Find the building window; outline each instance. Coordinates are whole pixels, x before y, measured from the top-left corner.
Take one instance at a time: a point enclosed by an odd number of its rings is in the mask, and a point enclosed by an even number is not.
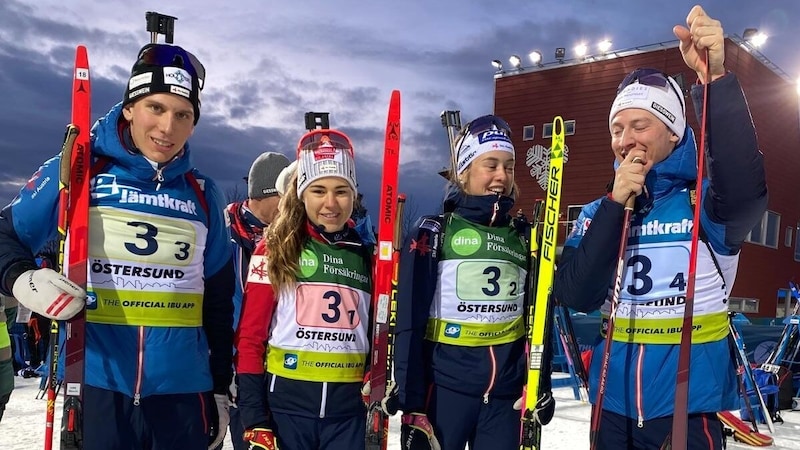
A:
[[[577,220],[584,205],[567,205],[567,221],[565,225],[566,227],[566,235],[569,235],[573,229],[576,221]]]
[[[794,260],[800,262],[800,239],[796,239],[795,242],[794,256]],[[796,229],[800,230],[800,223],[799,222]]]
[[[564,122],[564,128],[565,136],[570,136],[575,134],[575,130],[576,122],[575,120],[568,120]],[[552,122],[543,124],[543,129],[542,138],[552,138]]]
[[[526,141],[532,140],[534,139],[535,131],[535,125],[528,125],[523,127],[523,140]]]
[[[793,306],[793,298],[789,289],[785,288],[779,288],[777,294],[777,300],[776,317],[786,317],[787,315],[791,315]]]
[[[746,240],[749,242],[773,248],[777,248],[778,244],[780,224],[780,215],[772,211],[767,210],[761,219],[750,232]],[[796,253],[795,258],[797,258],[797,251]]]
[[[785,233],[784,246],[790,248],[792,245],[793,232],[793,228],[791,227],[787,227],[785,228],[786,232]]]
[[[744,313],[758,313],[760,300],[755,298],[729,297],[729,310]]]

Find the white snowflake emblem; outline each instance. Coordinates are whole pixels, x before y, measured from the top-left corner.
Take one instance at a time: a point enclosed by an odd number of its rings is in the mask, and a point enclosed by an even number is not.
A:
[[[546,191],[546,185],[547,187],[550,158],[550,149],[538,144],[528,149],[526,155],[526,164],[530,169],[530,176],[535,179],[541,188]],[[563,161],[565,164],[568,160],[568,154],[569,150],[566,144],[564,146],[564,152]]]

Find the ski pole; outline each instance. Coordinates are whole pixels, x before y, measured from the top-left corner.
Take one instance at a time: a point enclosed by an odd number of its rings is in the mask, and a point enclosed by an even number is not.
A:
[[[629,232],[632,213],[635,201],[635,195],[631,194],[624,205],[624,217],[616,267],[614,286],[612,294],[611,304],[606,332],[606,338],[602,358],[601,369],[596,400],[592,412],[590,427],[591,450],[596,449],[604,396],[606,389],[611,348],[611,343],[613,339],[615,315],[618,304],[625,265],[625,258],[627,247],[627,240]],[[633,163],[643,163],[640,157],[634,157]]]
[[[697,267],[697,258],[701,212],[703,175],[704,170],[708,93],[708,88],[710,81],[709,59],[708,50],[703,53],[705,65],[705,77],[701,129],[697,156],[696,197],[693,216],[693,223],[687,284],[678,360],[678,365],[672,428],[662,448],[667,448],[671,445],[672,450],[686,450],[687,446],[688,422],[688,397],[692,334],[693,328],[693,312]]]
[[[64,274],[66,269],[65,254],[65,249],[68,225],[68,218],[71,160],[71,156],[75,141],[78,136],[78,129],[72,125],[68,125],[61,151],[59,171],[58,221],[57,225],[58,237],[58,258],[56,270]],[[44,446],[45,450],[51,450],[53,445],[53,436],[57,380],[58,362],[60,352],[59,343],[59,322],[51,319],[50,330],[48,375],[46,385],[46,416]]]

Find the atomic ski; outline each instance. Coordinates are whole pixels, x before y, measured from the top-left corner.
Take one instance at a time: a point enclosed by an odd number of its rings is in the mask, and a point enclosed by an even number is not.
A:
[[[521,448],[527,450],[540,449],[541,441],[541,425],[534,419],[534,410],[540,394],[540,383],[543,376],[550,377],[551,373],[541,373],[547,358],[552,358],[552,348],[553,304],[551,300],[556,256],[564,149],[564,125],[562,117],[558,116],[553,120],[546,202],[544,224],[541,249],[538,255],[538,273],[536,285],[535,297],[531,295],[533,286],[529,286],[528,305],[528,325],[527,329],[528,361],[527,382],[523,392],[524,402],[522,411],[522,437]],[[531,250],[533,253],[536,237],[531,235]]]
[[[367,417],[366,450],[385,450],[387,446],[388,432],[388,417],[382,409],[381,402],[386,394],[387,381],[391,376],[391,361],[388,357],[389,350],[390,320],[393,316],[392,305],[393,290],[392,283],[395,271],[395,254],[395,229],[399,221],[396,205],[398,178],[400,143],[400,91],[394,90],[391,96],[386,129],[382,176],[378,233],[378,250],[374,266],[373,311],[370,385],[371,389]]]
[[[762,447],[772,446],[773,442],[772,437],[753,430],[744,422],[728,411],[723,412],[718,412],[717,416],[726,428],[726,435],[733,436],[734,440],[751,446]]]
[[[68,188],[69,192],[69,203],[67,211],[67,230],[66,274],[70,280],[85,290],[87,286],[88,236],[89,185],[91,160],[90,149],[91,89],[87,51],[84,46],[77,46],[74,72],[71,128],[76,128],[76,137],[71,152]],[[68,321],[65,327],[66,336],[65,345],[64,390],[65,396],[61,430],[61,449],[78,450],[83,448],[82,421],[82,402],[84,375],[84,337],[85,309]]]

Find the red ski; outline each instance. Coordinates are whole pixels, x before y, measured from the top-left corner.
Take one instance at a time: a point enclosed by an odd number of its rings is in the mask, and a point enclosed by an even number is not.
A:
[[[729,411],[716,413],[720,420],[730,431],[735,440],[752,446],[761,447],[773,446],[773,437],[763,434],[753,430],[744,422]]]
[[[398,221],[398,209],[396,204],[398,179],[400,144],[400,91],[394,90],[391,97],[386,128],[378,228],[378,250],[374,266],[374,283],[372,299],[373,304],[372,343],[370,382],[371,391],[367,416],[366,450],[385,450],[387,446],[388,430],[388,416],[381,410],[381,402],[386,392],[387,381],[391,376],[392,361],[388,357],[390,342],[390,319],[393,315],[392,305],[395,251],[395,228]]]
[[[87,286],[87,280],[89,205],[89,187],[91,160],[90,151],[91,89],[87,51],[84,46],[77,46],[74,73],[71,126],[77,128],[77,135],[71,150],[69,177],[69,199],[66,217],[67,221],[67,231],[66,274],[69,279],[85,290]],[[84,374],[84,334],[85,310],[66,322],[65,361],[64,383],[65,396],[61,430],[61,450],[82,449],[82,401]]]

